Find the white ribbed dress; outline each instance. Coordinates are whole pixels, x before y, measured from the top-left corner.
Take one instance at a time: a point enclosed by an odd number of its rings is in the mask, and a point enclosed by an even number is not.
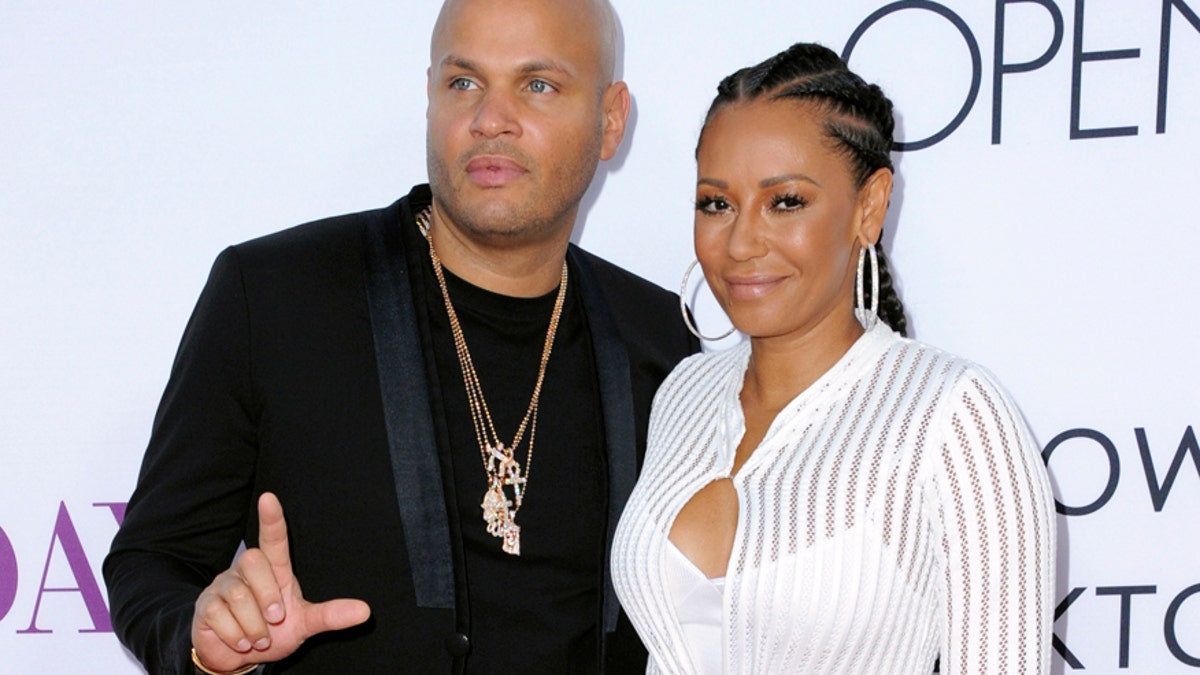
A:
[[[1038,448],[1012,401],[987,372],[963,359],[900,337],[881,323],[858,340],[835,366],[781,411],[756,450],[733,479],[741,510],[725,583],[722,639],[724,672],[752,674],[812,673],[929,674],[940,653],[942,674],[1049,673],[1054,588],[1054,511],[1052,494]],[[652,412],[645,465],[619,525],[613,551],[613,575],[620,600],[650,652],[649,673],[694,673],[664,575],[664,548],[672,522],[685,503],[709,481],[728,476],[744,426],[739,394],[751,349],[745,344],[721,353],[697,355],[680,364],[658,391]]]

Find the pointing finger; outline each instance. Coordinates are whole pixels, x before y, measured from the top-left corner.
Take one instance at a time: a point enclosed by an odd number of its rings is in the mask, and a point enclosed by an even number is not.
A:
[[[286,564],[290,566],[290,556],[287,535],[287,528],[281,503],[273,493],[265,492],[260,497],[258,503],[259,529],[259,547],[271,562],[274,565]]]
[[[281,503],[273,493],[265,492],[260,498],[258,504],[259,526],[259,548],[269,562],[277,583],[278,588],[290,583],[293,577],[287,533],[287,527]],[[281,606],[279,613],[272,611],[269,603],[263,607],[266,618],[274,624],[283,619]]]

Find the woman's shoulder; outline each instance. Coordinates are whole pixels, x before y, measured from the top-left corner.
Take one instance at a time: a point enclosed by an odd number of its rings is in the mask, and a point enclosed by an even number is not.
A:
[[[741,374],[747,365],[750,349],[749,342],[743,342],[724,350],[698,353],[691,355],[678,363],[670,374],[664,386],[674,381],[702,379],[707,380],[716,379],[723,380],[734,374]]]
[[[726,387],[731,380],[736,379],[739,383],[748,361],[750,348],[747,341],[725,350],[696,353],[684,359],[677,364],[662,384],[655,399],[655,405],[659,406],[667,401],[684,400],[700,395],[710,396]]]
[[[987,368],[972,359],[919,340],[900,336],[887,329],[890,335],[885,338],[891,342],[885,351],[884,361],[890,361],[897,365],[906,363],[921,372],[923,380],[930,384],[936,384],[946,389],[954,389],[974,382],[978,386],[999,390],[1003,389],[995,375]]]
[[[924,401],[926,422],[940,429],[950,429],[952,420],[972,419],[976,426],[1028,429],[1019,406],[997,376],[989,369],[974,360],[921,341],[897,336],[884,358],[909,363],[909,368],[891,368],[892,373],[907,370],[907,379],[917,383],[913,395]]]

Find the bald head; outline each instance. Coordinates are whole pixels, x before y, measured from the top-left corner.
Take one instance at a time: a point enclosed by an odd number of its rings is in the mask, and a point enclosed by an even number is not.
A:
[[[615,77],[616,54],[618,33],[617,21],[615,11],[611,4],[608,0],[585,0],[584,4],[588,6],[591,12],[590,17],[597,32],[601,50],[600,57],[601,68],[607,83],[611,83]]]
[[[555,257],[565,250],[579,205],[600,161],[613,158],[623,138],[631,100],[624,82],[613,82],[615,19],[606,0],[446,0],[432,36],[427,88],[427,160],[434,199],[433,223],[453,223],[445,231],[456,231],[485,249],[504,241],[504,246],[552,246]]]
[[[442,56],[439,44],[458,16],[480,6],[502,2],[509,12],[569,12],[573,18],[572,23],[579,35],[594,52],[592,59],[601,88],[607,87],[615,78],[616,51],[618,38],[616,13],[609,0],[445,0],[434,27],[431,40],[431,65],[435,67]]]

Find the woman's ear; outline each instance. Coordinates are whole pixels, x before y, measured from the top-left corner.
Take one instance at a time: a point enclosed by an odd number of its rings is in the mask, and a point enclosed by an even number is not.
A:
[[[885,167],[881,167],[868,177],[859,193],[860,203],[859,229],[857,234],[860,245],[864,247],[873,246],[879,239],[889,204],[893,181],[893,174],[891,170]]]

